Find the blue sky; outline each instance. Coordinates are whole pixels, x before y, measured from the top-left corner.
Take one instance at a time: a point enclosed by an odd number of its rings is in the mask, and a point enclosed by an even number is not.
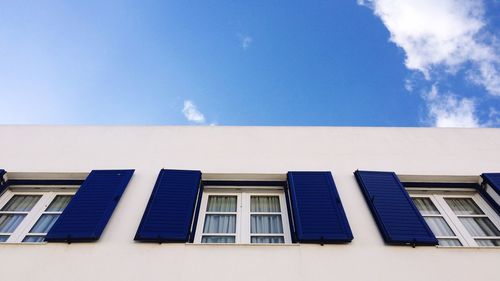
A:
[[[500,1],[442,0],[400,1],[378,0],[352,1],[277,1],[0,1],[0,103],[2,107],[1,123],[14,124],[247,125],[401,126],[476,127],[500,127]]]

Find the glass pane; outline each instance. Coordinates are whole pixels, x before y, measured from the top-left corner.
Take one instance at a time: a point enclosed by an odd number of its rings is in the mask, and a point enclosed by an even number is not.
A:
[[[428,225],[431,229],[435,236],[455,236],[454,232],[451,229],[445,220],[441,217],[424,217],[425,220]]]
[[[6,242],[9,237],[8,235],[0,235],[0,242]]]
[[[22,242],[31,242],[35,243],[44,242],[44,236],[26,236],[23,240]]]
[[[236,215],[206,215],[203,232],[206,233],[235,233],[236,229]]]
[[[46,210],[46,211],[57,212],[62,212],[71,200],[73,196],[71,195],[59,195],[54,198],[54,199],[50,204]]]
[[[283,228],[282,224],[281,215],[251,215],[251,233],[283,233]]]
[[[484,214],[482,211],[471,198],[446,198],[445,200],[450,207],[454,212],[455,214],[460,215],[471,215]]]
[[[25,211],[27,212],[31,210],[42,196],[40,195],[14,195],[8,202],[1,210],[2,211]]]
[[[203,236],[202,239],[202,243],[235,243],[235,237],[233,236]]]
[[[457,239],[438,239],[440,247],[441,246],[462,246],[461,242]]]
[[[208,201],[207,208],[207,212],[236,212],[237,198],[236,196],[209,196]]]
[[[47,233],[58,219],[59,215],[47,214],[45,214],[40,217],[36,223],[32,228],[29,233]]]
[[[274,236],[252,236],[251,239],[251,243],[258,243],[271,244],[280,243],[284,243],[284,237],[280,236],[272,237]]]
[[[500,232],[490,220],[489,218],[483,217],[467,218],[461,217],[460,220],[472,236],[478,237],[485,236],[500,236]]]
[[[280,207],[279,196],[251,196],[251,212],[281,212]]]
[[[439,214],[441,214],[432,202],[430,198],[412,198],[412,199],[416,206],[419,210],[422,215]]]
[[[12,233],[22,221],[26,215],[22,214],[2,214],[4,215],[0,215],[0,233]]]
[[[500,239],[476,239],[475,241],[477,242],[479,246],[500,246]]]

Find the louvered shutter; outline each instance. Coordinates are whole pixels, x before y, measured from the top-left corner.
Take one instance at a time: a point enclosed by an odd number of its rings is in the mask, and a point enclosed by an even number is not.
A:
[[[0,169],[0,195],[4,192],[7,187],[7,184],[5,179],[4,176],[6,173],[6,171],[2,169]]]
[[[154,242],[173,242],[184,243],[188,241],[194,212],[196,203],[199,196],[201,176],[201,171],[183,170],[174,170],[162,169],[160,172],[147,206],[141,221],[135,237],[135,241]]]
[[[434,245],[439,244],[437,240],[399,180],[394,172],[356,171],[354,174],[369,207],[381,233],[386,243],[398,245]]]
[[[488,185],[483,185],[483,188],[481,189],[481,193],[498,213],[500,214],[500,173],[484,173],[480,176],[483,178],[483,183],[485,183]]]
[[[51,242],[86,242],[95,241],[99,239],[118,202],[133,174],[134,170],[93,170],[86,179],[54,225],[46,236],[45,240]]]
[[[297,241],[303,243],[343,243],[350,242],[353,238],[344,210],[331,173],[329,172],[289,172],[287,176],[293,215]]]

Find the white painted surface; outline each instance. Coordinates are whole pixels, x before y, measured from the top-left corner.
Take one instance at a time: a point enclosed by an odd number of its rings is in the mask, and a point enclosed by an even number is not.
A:
[[[96,243],[25,245],[0,245],[0,280],[121,280],[253,280],[427,280],[499,280],[498,265],[500,258],[500,249],[458,249],[427,247],[385,246],[352,174],[355,169],[395,171],[400,174],[413,175],[477,175],[487,171],[500,171],[500,129],[361,128],[303,127],[102,127],[68,126],[0,126],[0,167],[13,172],[88,172],[93,169],[136,168],[135,173],[100,240]],[[199,169],[207,173],[285,173],[290,170],[328,170],[332,171],[354,235],[353,242],[345,245],[241,246],[227,245],[223,246],[135,243],[133,238],[159,171],[161,167],[183,169]]]

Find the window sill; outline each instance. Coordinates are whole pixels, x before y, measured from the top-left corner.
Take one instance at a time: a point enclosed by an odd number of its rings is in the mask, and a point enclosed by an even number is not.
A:
[[[1,246],[2,245],[44,245],[48,243],[46,242],[3,242],[1,243],[0,244],[0,248]]]
[[[220,246],[229,247],[234,246],[238,247],[241,246],[262,247],[268,246],[273,247],[288,247],[292,246],[293,247],[299,246],[301,245],[297,243],[291,244],[277,244],[279,243],[273,244],[258,244],[244,243],[246,244],[240,243],[241,244],[233,243],[185,243],[185,245],[192,246]]]
[[[480,250],[487,249],[485,250],[492,249],[496,249],[496,250],[500,249],[500,246],[485,247],[469,246],[441,246],[437,245],[434,247],[438,248],[449,249],[482,249]]]

